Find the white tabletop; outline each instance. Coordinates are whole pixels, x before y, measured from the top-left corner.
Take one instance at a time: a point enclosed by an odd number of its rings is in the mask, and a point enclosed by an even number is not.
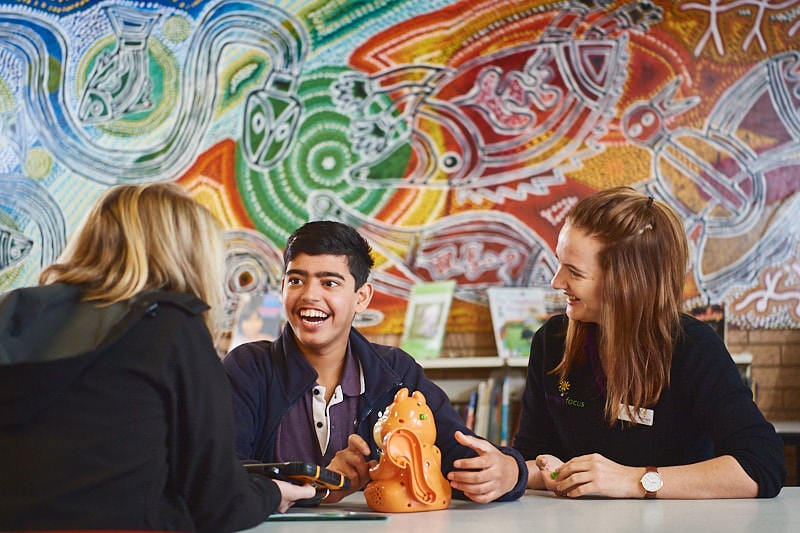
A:
[[[373,521],[277,522],[268,520],[248,533],[269,533],[310,531],[314,530],[329,533],[362,531],[372,533],[404,531],[426,533],[452,532],[465,533],[484,533],[547,532],[570,533],[582,531],[625,533],[659,532],[704,533],[771,532],[800,532],[800,487],[785,487],[777,498],[771,499],[711,500],[651,500],[579,499],[558,498],[545,491],[529,491],[517,501],[483,505],[454,499],[447,510],[390,514],[387,520]],[[338,504],[288,511],[316,512],[345,511],[372,512],[364,501],[363,492],[351,495]]]

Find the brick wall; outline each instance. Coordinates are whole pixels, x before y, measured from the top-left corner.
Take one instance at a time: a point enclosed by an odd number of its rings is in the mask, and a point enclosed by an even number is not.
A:
[[[750,352],[753,357],[751,372],[755,387],[755,401],[766,417],[771,420],[800,420],[800,330],[745,330],[729,329],[726,333],[726,342],[731,352]]]
[[[787,420],[800,420],[800,330],[743,330],[729,329],[726,333],[726,342],[731,352],[750,352],[753,357],[751,370],[754,383],[756,403],[767,418],[772,421]],[[795,486],[799,484],[797,464],[800,459],[800,448],[786,445],[785,451],[788,473],[787,485]]]

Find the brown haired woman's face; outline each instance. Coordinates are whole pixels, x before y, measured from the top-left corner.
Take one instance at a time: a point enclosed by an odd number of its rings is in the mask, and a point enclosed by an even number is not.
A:
[[[567,305],[566,312],[569,318],[577,321],[600,323],[601,313],[602,277],[602,271],[599,264],[599,253],[602,247],[599,242],[582,231],[574,228],[568,221],[560,231],[556,248],[556,255],[559,262],[559,267],[551,282],[552,287],[563,292],[567,297]]]

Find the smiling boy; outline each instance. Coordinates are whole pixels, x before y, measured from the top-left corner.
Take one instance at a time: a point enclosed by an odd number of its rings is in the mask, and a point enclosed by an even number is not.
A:
[[[497,447],[468,430],[443,391],[425,376],[421,366],[402,349],[371,343],[352,326],[356,314],[368,309],[374,290],[368,279],[373,265],[370,244],[352,227],[335,221],[314,221],[299,228],[288,238],[284,252],[284,277],[282,281],[282,303],[288,322],[276,340],[252,342],[236,347],[223,361],[232,385],[236,425],[237,454],[242,462],[309,461],[346,475],[351,480],[351,491],[336,491],[325,501],[336,502],[348,493],[362,488],[369,480],[368,471],[378,457],[372,434],[373,425],[401,387],[422,392],[434,413],[437,430],[436,444],[442,452],[442,468],[457,496],[463,496],[479,503],[513,500],[524,494],[528,470],[519,452],[507,447]]]

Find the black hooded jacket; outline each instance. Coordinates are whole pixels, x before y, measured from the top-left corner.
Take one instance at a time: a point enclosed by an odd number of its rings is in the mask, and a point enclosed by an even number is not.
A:
[[[15,290],[0,297],[0,531],[43,529],[108,529],[223,532],[249,528],[265,520],[281,501],[277,486],[265,478],[249,477],[235,457],[233,421],[229,385],[201,314],[208,306],[190,295],[147,291],[128,302],[105,307],[80,301],[80,289],[63,283]]]

